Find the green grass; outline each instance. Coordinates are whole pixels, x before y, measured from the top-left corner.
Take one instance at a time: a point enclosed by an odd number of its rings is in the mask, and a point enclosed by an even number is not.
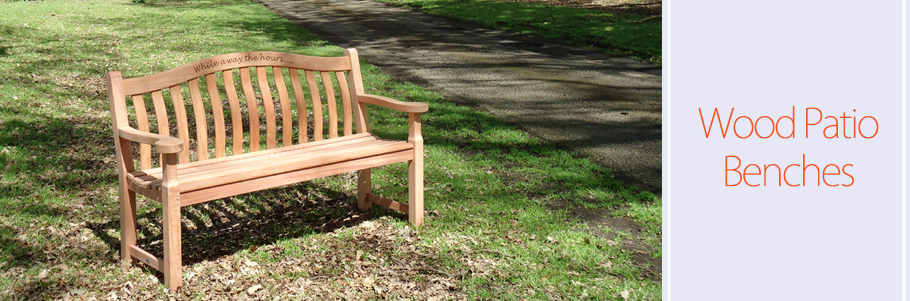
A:
[[[598,10],[540,4],[482,0],[377,0],[379,1],[414,8],[424,12],[469,21],[496,28],[538,36],[553,42],[576,46],[584,46],[619,55],[642,59],[660,65],[662,56],[661,35],[662,23],[659,18],[643,22],[638,22],[648,17],[635,14],[621,14]]]
[[[662,284],[649,278],[646,268],[632,260],[636,253],[622,248],[617,241],[629,240],[630,232],[608,238],[567,217],[566,211],[578,208],[611,208],[613,215],[630,217],[645,230],[641,239],[652,247],[650,254],[660,256],[660,199],[611,179],[606,169],[509,126],[486,113],[448,102],[439,95],[381,73],[374,65],[363,64],[367,92],[430,104],[430,112],[424,115],[424,135],[426,139],[427,223],[406,240],[399,234],[387,244],[368,245],[378,241],[361,222],[371,220],[379,224],[377,233],[399,233],[407,228],[406,217],[381,208],[359,213],[352,204],[355,187],[352,175],[348,174],[184,208],[184,277],[188,277],[184,298],[205,300],[207,295],[232,296],[246,291],[252,284],[261,284],[260,293],[275,296],[295,293],[285,288],[308,279],[318,280],[339,291],[352,286],[343,283],[360,281],[349,273],[355,251],[361,251],[360,260],[388,265],[393,260],[419,262],[447,272],[465,272],[448,291],[474,299],[577,299],[587,296],[597,299],[620,299],[619,291],[632,289],[631,300],[659,300]],[[122,269],[119,263],[119,225],[114,156],[103,73],[120,69],[126,78],[163,71],[208,56],[242,51],[269,50],[316,55],[339,55],[343,51],[253,2],[241,0],[134,3],[127,1],[63,0],[1,3],[5,16],[0,21],[0,223],[0,298],[61,299],[68,295],[94,296],[100,299],[130,291],[129,299],[160,299],[165,294],[153,279],[160,274],[145,268]],[[160,207],[155,202],[139,199],[140,243],[155,253],[160,251]],[[376,193],[406,201],[406,165],[398,164],[374,170]],[[370,109],[373,131],[383,138],[402,139],[407,137],[406,116],[383,109]],[[225,283],[205,280],[233,270],[240,292],[204,291],[207,287]],[[401,277],[428,287],[438,284],[437,275],[423,271]],[[396,251],[411,249],[433,255],[432,259],[396,257]],[[293,266],[308,266],[307,270],[294,270]],[[261,274],[243,274],[252,268]]]

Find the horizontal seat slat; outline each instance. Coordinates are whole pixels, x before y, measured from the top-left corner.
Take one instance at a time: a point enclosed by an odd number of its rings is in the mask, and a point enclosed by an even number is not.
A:
[[[408,150],[385,154],[323,166],[273,175],[237,183],[211,187],[181,194],[181,206],[187,206],[215,199],[222,198],[269,188],[281,186],[338,174],[348,171],[370,168],[411,160],[414,155],[412,150]]]
[[[347,141],[360,140],[360,139],[375,140],[380,139],[369,133],[362,133],[362,134],[340,137],[336,139],[290,146],[269,150],[264,150],[248,153],[238,154],[222,158],[211,159],[204,161],[199,161],[178,165],[178,170],[185,168],[189,168],[214,164],[218,164],[224,162],[269,155],[284,152],[293,151],[301,149],[317,147],[325,145],[334,144],[341,145]],[[156,169],[144,170],[149,173],[156,173],[160,174],[162,168],[154,168]]]
[[[277,149],[273,152],[264,151],[177,165],[181,193],[288,172],[384,154],[412,149],[413,145],[406,142],[381,140],[368,134],[361,134],[355,139],[338,139],[324,140],[319,143],[312,143]],[[135,171],[127,174],[131,183],[130,187],[139,190],[159,191],[161,184],[161,168],[142,171]]]
[[[344,146],[333,145],[321,148],[301,150],[294,152],[282,152],[267,157],[268,162],[261,162],[259,158],[227,162],[222,164],[205,166],[192,169],[183,173],[180,178],[182,191],[190,191],[198,188],[195,182],[211,181],[212,185],[218,185],[266,175],[334,163],[350,159],[382,153],[411,148],[404,142],[370,141],[372,142],[361,142]],[[251,164],[254,160],[259,164]]]
[[[199,161],[177,165],[179,175],[183,178],[184,170],[193,169],[197,171],[208,171],[220,168],[222,163],[241,160],[245,160],[287,152],[297,151],[305,149],[316,149],[325,150],[327,146],[332,148],[350,145],[355,143],[367,141],[375,141],[379,139],[369,134],[360,134],[355,136],[346,137],[347,139],[326,140],[319,143],[313,143],[305,145],[300,145],[270,150],[266,150],[250,153],[243,154],[203,161]],[[132,172],[130,175],[137,178],[159,177],[163,169],[159,168],[145,170]]]
[[[187,176],[182,179],[187,184],[181,184],[181,190],[191,191],[211,186],[233,183],[269,175],[336,163],[386,153],[411,149],[413,147],[405,142],[378,141],[367,145],[353,145],[349,148],[345,147],[317,152],[307,152],[307,154],[298,154],[294,152],[286,152],[270,156],[269,162],[256,162],[260,165],[251,165],[251,161],[233,166],[235,164],[225,164],[217,170]]]

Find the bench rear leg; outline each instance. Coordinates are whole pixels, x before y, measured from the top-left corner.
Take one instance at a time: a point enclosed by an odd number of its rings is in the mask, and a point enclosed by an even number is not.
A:
[[[130,264],[131,264],[137,261],[131,257],[130,247],[137,244],[137,228],[136,205],[136,193],[127,189],[125,185],[121,183],[120,192],[120,205],[121,227],[121,231],[120,235],[121,239],[121,260],[125,260]]]
[[[372,202],[366,198],[371,194],[371,169],[364,169],[358,171],[358,192],[357,196],[358,204],[358,208],[362,210],[366,210],[371,208]]]

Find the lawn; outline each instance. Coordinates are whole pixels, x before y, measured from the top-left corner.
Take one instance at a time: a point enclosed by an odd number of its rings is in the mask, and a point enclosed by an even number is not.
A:
[[[129,1],[51,0],[0,3],[0,128],[0,299],[122,298],[127,299],[299,299],[310,300],[333,299],[563,299],[656,300],[661,298],[660,276],[647,262],[661,255],[661,201],[652,194],[635,190],[611,178],[609,170],[512,127],[483,112],[450,103],[437,94],[381,73],[374,65],[363,64],[366,91],[407,101],[429,102],[431,111],[423,116],[426,145],[426,224],[417,229],[408,226],[406,217],[378,207],[365,212],[356,209],[354,175],[348,174],[183,208],[184,288],[176,292],[165,292],[158,273],[142,266],[124,267],[119,262],[119,225],[114,154],[103,73],[120,69],[126,78],[162,71],[202,58],[232,52],[270,50],[322,56],[340,55],[342,50],[253,2],[244,0],[222,0],[134,3]],[[140,244],[154,253],[161,251],[160,208],[155,202],[139,198]],[[374,170],[375,192],[397,199],[406,199],[406,165],[398,164]],[[389,111],[371,110],[374,134],[402,140],[407,136],[406,116]],[[578,212],[595,212],[636,223],[632,228],[591,227],[572,217]]]
[[[641,59],[657,64],[662,63],[662,22],[660,18],[632,13],[619,13],[611,11],[537,3],[511,2],[507,0],[376,0],[381,2],[410,7],[423,12],[464,20],[495,28],[537,36],[552,42],[575,46],[587,47],[613,54]]]

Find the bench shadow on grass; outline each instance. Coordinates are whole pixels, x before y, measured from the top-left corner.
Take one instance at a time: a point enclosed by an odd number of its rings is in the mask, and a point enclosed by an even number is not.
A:
[[[258,246],[272,244],[281,240],[298,238],[313,234],[331,232],[341,228],[349,227],[383,214],[373,210],[363,211],[358,210],[352,194],[326,188],[320,185],[307,182],[194,205],[181,208],[182,220],[181,230],[183,267],[204,261],[212,260]],[[153,201],[146,199],[139,201],[138,219],[139,247],[160,258],[162,253],[161,210]],[[88,227],[116,253],[120,248],[120,238],[111,234],[120,231],[119,217],[102,223],[93,223]],[[404,215],[389,212],[400,217]]]

